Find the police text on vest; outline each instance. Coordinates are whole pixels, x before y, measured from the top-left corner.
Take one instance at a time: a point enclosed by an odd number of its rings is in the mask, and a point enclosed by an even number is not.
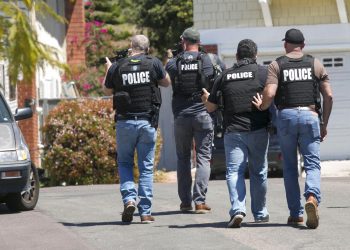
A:
[[[150,73],[149,71],[146,71],[142,72],[135,72],[126,74],[122,74],[123,85],[139,84],[146,83],[150,83]]]
[[[182,64],[181,66],[181,70],[187,71],[198,70],[198,64]]]
[[[253,77],[253,72],[239,72],[235,73],[227,74],[226,79],[227,80],[231,80],[248,79],[252,79]]]
[[[283,73],[284,81],[298,81],[303,80],[301,81],[308,80],[312,80],[312,69],[310,68],[300,68],[296,69],[287,69],[283,70]]]

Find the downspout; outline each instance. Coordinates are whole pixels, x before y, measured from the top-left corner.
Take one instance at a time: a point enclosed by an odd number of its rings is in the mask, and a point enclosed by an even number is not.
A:
[[[270,2],[270,0],[258,0],[260,4],[262,11],[263,16],[265,25],[267,27],[271,27],[273,26],[271,14],[269,6]]]
[[[346,8],[344,0],[336,0],[337,4],[338,12],[340,20],[340,23],[348,23],[348,20]]]

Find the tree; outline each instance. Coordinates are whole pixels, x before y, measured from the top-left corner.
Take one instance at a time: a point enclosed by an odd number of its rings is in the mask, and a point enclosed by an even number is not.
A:
[[[37,66],[41,66],[44,61],[45,61],[52,65],[68,70],[68,67],[64,64],[58,61],[54,56],[53,50],[48,46],[38,41],[37,33],[33,27],[32,22],[34,13],[43,16],[51,16],[56,20],[60,22],[64,22],[64,18],[58,15],[46,4],[44,0],[26,0],[20,1],[16,0],[0,1],[0,13],[4,13],[0,17],[0,60],[7,60],[9,64],[8,69],[8,73],[11,84],[15,84],[20,75],[22,75],[24,82],[30,82],[33,78],[35,74]]]
[[[141,29],[145,28],[151,41],[151,45],[157,49],[159,53],[164,53],[166,49],[175,46],[173,45],[179,41],[179,36],[182,34],[183,30],[193,25],[193,5],[192,1],[184,0],[143,0],[134,1],[136,10],[134,14],[136,18],[134,20]]]
[[[85,36],[84,43],[86,50],[86,65],[79,68],[77,73],[73,75],[73,79],[76,83],[80,93],[84,96],[99,96],[103,95],[103,88],[105,68],[104,64],[106,56],[113,57],[118,50],[124,49],[128,48],[129,44],[128,38],[132,35],[135,25],[126,23],[132,6],[131,1],[127,0],[112,0],[110,1],[100,0],[85,1],[85,19],[86,23],[85,28]]]

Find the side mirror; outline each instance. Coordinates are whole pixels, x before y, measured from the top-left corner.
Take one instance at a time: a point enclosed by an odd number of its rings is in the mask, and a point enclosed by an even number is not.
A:
[[[15,120],[17,121],[25,119],[30,118],[32,117],[33,113],[32,109],[30,107],[26,107],[24,108],[16,109],[16,112],[14,116]]]

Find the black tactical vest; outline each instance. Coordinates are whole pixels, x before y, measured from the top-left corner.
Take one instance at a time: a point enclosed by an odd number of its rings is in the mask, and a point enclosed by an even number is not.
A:
[[[175,81],[173,90],[175,95],[181,95],[186,97],[190,97],[199,92],[201,92],[202,88],[209,88],[209,78],[204,75],[202,61],[201,56],[202,58],[203,53],[199,52],[197,58],[191,58],[191,54],[188,58],[184,58],[184,53],[179,54],[176,61],[177,69],[178,73],[176,77],[175,76]]]
[[[127,113],[143,113],[145,112],[150,113],[152,110],[152,105],[154,102],[154,93],[158,90],[158,86],[156,81],[153,77],[153,60],[151,56],[147,56],[141,59],[125,58],[120,62],[119,71],[119,80],[116,86],[114,97],[115,105],[117,109],[117,113],[123,115]]]
[[[225,71],[224,70],[222,81],[222,89],[224,104],[224,113],[227,118],[235,114],[246,112],[258,111],[252,104],[253,96],[255,96],[257,92],[261,92],[263,89],[263,85],[259,81],[259,75],[258,66],[256,63],[244,64],[246,65],[235,66]]]
[[[315,104],[316,100],[320,98],[319,89],[319,84],[317,79],[314,73],[314,58],[309,55],[304,55],[303,57],[295,59],[284,56],[277,58],[276,60],[279,66],[280,72],[277,91],[275,98],[275,103],[277,107],[287,107],[306,106]]]

